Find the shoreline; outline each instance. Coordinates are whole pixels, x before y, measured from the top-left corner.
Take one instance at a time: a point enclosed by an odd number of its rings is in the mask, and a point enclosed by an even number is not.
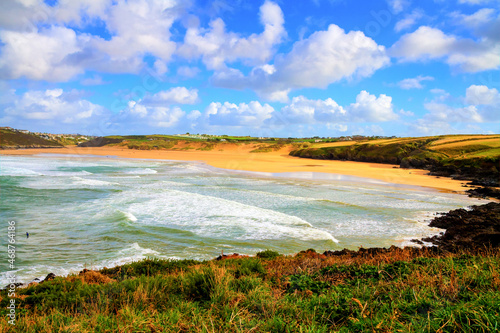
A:
[[[261,153],[250,153],[251,147],[237,145],[216,151],[184,150],[141,150],[113,147],[95,147],[87,148],[70,146],[63,148],[35,148],[12,150],[0,150],[0,155],[32,155],[45,154],[78,155],[113,156],[124,158],[181,161],[191,162],[197,161],[216,168],[234,171],[245,171],[267,173],[271,174],[304,172],[319,173],[357,177],[376,180],[391,184],[422,187],[435,189],[440,191],[465,194],[465,181],[427,175],[428,171],[420,169],[402,169],[396,165],[364,162],[326,160],[316,160],[290,156],[287,150]]]

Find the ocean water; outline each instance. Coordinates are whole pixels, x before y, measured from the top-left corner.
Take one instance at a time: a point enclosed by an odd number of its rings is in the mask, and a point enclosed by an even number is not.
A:
[[[112,157],[44,155],[36,156],[0,156],[0,213],[1,220],[0,251],[7,254],[7,221],[16,221],[16,267],[18,281],[25,283],[52,272],[59,276],[74,273],[84,268],[110,267],[148,257],[170,258],[211,259],[222,253],[252,254],[269,248],[289,255],[311,247],[319,251],[347,248],[401,246],[407,245],[410,239],[437,234],[443,230],[427,227],[433,214],[484,202],[461,195],[445,193],[418,187],[406,187],[358,178],[316,173],[273,174],[229,171],[213,168],[200,163],[169,161],[122,159]],[[0,287],[7,284],[6,273],[9,269],[6,255],[0,263]]]

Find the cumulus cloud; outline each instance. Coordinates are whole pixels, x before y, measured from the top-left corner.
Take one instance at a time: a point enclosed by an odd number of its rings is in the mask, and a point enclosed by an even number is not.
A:
[[[424,87],[421,82],[426,81],[433,81],[434,79],[433,77],[429,76],[422,76],[420,75],[415,78],[409,78],[402,80],[398,82],[398,86],[402,89],[408,90],[411,89],[421,89]]]
[[[333,99],[329,98],[325,100],[310,100],[303,96],[299,96],[293,98],[290,104],[282,108],[281,112],[290,123],[311,124],[321,122],[329,123],[332,122],[346,122],[346,112],[344,108],[336,103]]]
[[[141,103],[149,106],[158,105],[184,104],[195,104],[199,101],[198,96],[198,89],[188,89],[184,87],[174,87],[168,90],[161,91],[151,95],[145,96]]]
[[[500,108],[500,94],[497,89],[493,88],[489,88],[483,85],[472,85],[466,89],[466,95],[465,102],[469,104],[480,105],[497,105],[498,108]]]
[[[176,43],[170,40],[170,29],[173,23],[179,14],[179,9],[176,1],[164,1],[157,0],[153,1],[140,1],[118,2],[111,7],[106,22],[107,29],[113,34],[111,40],[98,39],[92,44],[95,48],[109,56],[111,60],[117,59],[122,61],[136,57],[142,58],[145,54],[150,54],[163,60],[168,61],[176,49]]]
[[[460,38],[452,35],[447,35],[438,29],[425,26],[422,26],[414,32],[404,35],[390,48],[389,53],[393,56],[399,58],[401,62],[423,61],[433,59],[444,59],[448,64],[457,68],[465,72],[475,72],[487,70],[496,69],[500,67],[500,44],[495,43],[487,39],[476,40]]]
[[[287,101],[290,90],[308,87],[314,87],[325,88],[330,84],[345,78],[361,78],[370,76],[378,69],[388,64],[390,59],[386,56],[385,48],[374,41],[359,31],[353,31],[346,33],[339,27],[333,24],[325,31],[316,32],[306,39],[296,42],[290,52],[286,54],[281,54],[276,57],[274,64],[254,67],[247,77],[235,69],[230,69],[216,73],[213,78],[213,82],[219,86],[238,89],[250,88],[255,90],[261,97],[271,100]]]
[[[369,92],[363,90],[356,96],[356,102],[352,104],[347,108],[349,115],[353,120],[361,122],[383,122],[397,119],[398,117],[393,111],[392,97],[382,94],[377,97],[368,93]]]
[[[500,94],[497,89],[487,87],[487,86],[472,85],[466,89],[466,93],[464,98],[460,98],[450,99],[449,94],[442,90],[438,89],[434,89],[434,93],[438,96],[433,100],[424,104],[424,108],[428,111],[423,117],[410,125],[410,131],[420,135],[427,135],[473,131],[477,132],[481,127],[470,127],[474,124],[485,124],[489,123],[497,126],[498,121],[500,121]],[[450,103],[454,100],[461,100],[461,103]],[[448,104],[444,101],[449,100]],[[447,98],[440,98],[443,96]]]
[[[247,104],[243,103],[237,104],[226,102],[225,103],[213,102],[209,105],[205,111],[206,118],[209,125],[228,126],[235,126],[258,127],[262,126],[265,120],[270,119],[275,109],[268,104],[261,105],[258,101],[253,101]]]
[[[331,98],[324,100],[310,100],[303,96],[294,97],[291,103],[281,109],[281,116],[285,118],[285,123],[298,124],[341,124],[357,122],[384,122],[397,119],[398,117],[393,110],[392,97],[382,94],[377,97],[365,91],[361,91],[357,96],[355,102],[345,107],[341,106]]]
[[[135,126],[158,127],[169,128],[177,125],[186,118],[193,120],[198,117],[192,118],[197,114],[192,112],[186,117],[186,112],[175,104],[196,104],[198,101],[198,91],[195,89],[188,89],[184,87],[174,87],[167,90],[161,91],[154,94],[148,94],[142,99],[135,101],[132,100],[127,103],[127,107],[120,111],[117,121],[124,124],[134,123]]]
[[[42,1],[4,1],[1,5],[5,11],[0,11],[0,23],[4,29],[0,34],[0,41],[4,44],[0,56],[0,77],[8,79],[26,78],[35,80],[60,81],[67,81],[88,69],[112,73],[137,73],[146,66],[143,58],[148,55],[156,58],[155,70],[162,75],[167,71],[166,63],[170,61],[172,55],[176,49],[176,43],[170,40],[170,29],[173,23],[180,15],[183,4],[175,1],[146,1],[114,2],[105,0],[77,1],[62,0],[53,6],[46,6]],[[111,34],[111,39],[106,39],[65,27],[64,22],[78,25],[97,17],[105,22],[107,31]],[[15,24],[11,17],[24,24]]]
[[[0,78],[5,79],[16,79],[22,77],[35,80],[60,81],[67,81],[76,75],[84,72],[84,68],[68,63],[67,58],[70,55],[81,50],[85,37],[81,36],[77,36],[73,30],[63,27],[51,27],[51,28],[36,32],[0,31],[0,41],[4,43],[0,57]]]
[[[2,122],[11,124],[11,126],[19,126],[23,129],[26,124],[37,124],[57,129],[59,125],[63,124],[67,128],[80,129],[95,124],[103,118],[109,115],[106,109],[87,100],[81,98],[83,93],[75,90],[66,92],[61,89],[50,89],[45,91],[39,90],[29,91],[21,95],[16,95],[14,90],[9,91],[10,98],[4,107]]]
[[[179,50],[179,54],[191,59],[201,57],[204,64],[210,69],[220,69],[225,67],[227,62],[233,62],[239,60],[244,60],[251,64],[263,63],[269,60],[273,54],[275,45],[281,42],[286,35],[284,27],[284,18],[280,7],[275,3],[267,0],[260,8],[260,20],[265,30],[260,34],[253,34],[247,38],[241,37],[238,34],[226,31],[224,23],[222,19],[218,18],[210,22],[208,29],[200,28],[198,20],[192,20],[185,34],[184,43]]]
[[[130,101],[125,109],[121,110],[116,120],[121,125],[125,125],[133,123],[135,128],[142,128],[147,127],[158,128],[169,128],[177,125],[185,115],[184,111],[178,107],[160,106],[147,106],[140,103],[141,102]]]
[[[479,113],[477,107],[473,105],[466,106],[462,107],[453,107],[446,104],[432,101],[434,102],[425,103],[424,105],[425,109],[429,111],[425,118],[433,121],[454,123],[459,122],[483,122],[483,119]]]

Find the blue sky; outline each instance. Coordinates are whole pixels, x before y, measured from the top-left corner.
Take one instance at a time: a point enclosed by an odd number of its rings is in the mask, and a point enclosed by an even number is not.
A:
[[[80,133],[92,135],[201,133],[284,137],[361,135],[412,136],[469,133],[500,133],[500,0],[377,0],[371,1],[337,0],[269,1],[232,0],[153,0],[122,1],[100,0],[5,0],[0,3],[0,125],[35,131],[59,133]]]

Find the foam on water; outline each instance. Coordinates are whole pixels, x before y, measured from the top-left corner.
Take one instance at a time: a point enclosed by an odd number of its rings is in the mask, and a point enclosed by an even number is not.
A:
[[[2,165],[0,168],[0,175],[3,176],[31,176],[31,177],[36,176],[40,176],[43,174],[42,173],[34,171],[30,169],[17,167],[13,167],[6,165]]]
[[[131,213],[129,212],[123,212],[123,213],[128,220],[132,222],[136,222],[137,221],[137,217]]]
[[[300,218],[282,213],[215,197],[168,189],[160,192],[142,191],[136,194],[143,199],[147,198],[147,201],[130,205],[128,209],[145,223],[175,226],[189,230],[201,236],[210,236],[216,238],[230,238],[242,240],[255,239],[263,240],[267,239],[296,238],[304,240],[313,240],[326,239],[338,242],[330,233],[313,227],[310,223]]]
[[[152,174],[156,174],[158,171],[148,168],[144,168],[146,169],[137,169],[131,170],[124,172],[127,174],[134,174],[143,175]]]
[[[159,252],[149,248],[143,248],[137,243],[133,243],[112,255],[112,258],[96,261],[92,261],[84,263],[72,263],[70,266],[62,264],[43,264],[45,265],[36,264],[29,267],[24,267],[15,271],[16,281],[26,284],[32,281],[36,278],[41,281],[46,277],[48,273],[53,273],[58,276],[67,276],[71,274],[76,274],[85,268],[88,269],[98,270],[107,267],[112,267],[129,263],[141,260],[151,256],[159,257],[165,259],[180,259],[175,257],[162,256]],[[8,283],[7,272],[0,272],[0,287],[4,287]]]
[[[120,184],[101,180],[86,178],[76,177],[72,177],[73,182],[72,185],[81,186],[105,186],[118,185]]]
[[[216,257],[221,250],[252,254],[267,248],[283,253],[294,253],[309,247],[320,250],[377,246],[403,245],[410,239],[433,235],[441,231],[427,225],[432,213],[477,204],[477,200],[457,195],[363,182],[357,183],[351,180],[319,179],[312,174],[302,179],[274,178],[269,175],[228,172],[196,163],[141,161],[77,156],[73,158],[2,156],[0,167],[2,194],[2,221],[9,221],[15,216],[21,231],[30,230],[30,239],[18,239],[21,245],[19,277],[24,283],[52,272],[61,275],[77,272],[84,268],[110,267],[151,256],[163,258],[190,258],[207,259]],[[5,262],[0,262],[0,271],[8,271]],[[0,284],[4,283],[5,274],[0,274]]]

